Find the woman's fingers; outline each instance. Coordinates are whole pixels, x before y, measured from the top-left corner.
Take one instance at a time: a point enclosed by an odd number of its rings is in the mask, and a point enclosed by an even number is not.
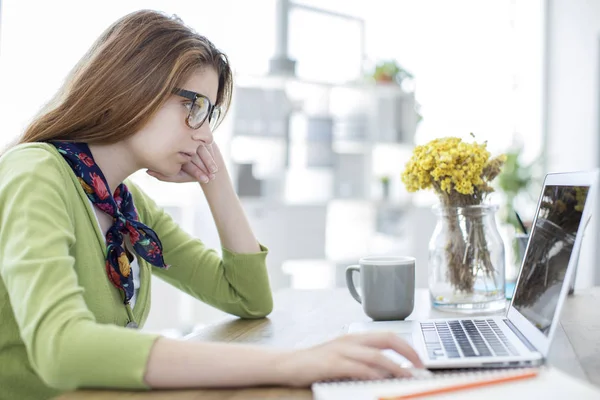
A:
[[[199,182],[206,184],[210,181],[210,175],[201,170],[195,163],[191,162],[183,165],[181,170]]]
[[[415,350],[405,341],[395,334],[388,332],[377,332],[375,333],[353,335],[347,335],[347,339],[359,344],[380,349],[390,349],[395,351],[406,358],[417,368],[424,368],[423,364]]]
[[[198,148],[196,152],[206,169],[206,173],[215,174],[218,170],[216,163],[214,159],[214,153],[211,152],[213,146],[209,145],[203,145]]]
[[[191,160],[191,162],[195,164],[196,166],[202,170],[202,172],[209,176],[210,172],[207,166],[204,161],[199,154],[200,152],[199,147],[196,152],[193,156]]]
[[[192,157],[191,161],[183,165],[179,173],[173,176],[165,176],[157,172],[148,170],[148,174],[160,180],[179,183],[184,182],[197,181],[205,184],[208,183],[215,178],[215,174],[218,170],[214,157],[214,150],[212,145],[202,145],[197,148],[196,152]]]
[[[214,147],[214,140],[212,143],[204,145],[213,158],[213,160],[215,156]]]
[[[372,367],[367,364],[349,359],[346,358],[341,360],[337,366],[338,373],[331,379],[342,379],[371,380],[385,379],[387,376],[386,372],[374,367]]]
[[[203,145],[199,146],[190,163],[184,165],[183,169],[192,176],[202,183],[206,183],[215,178],[215,173],[217,169],[213,156],[207,148]]]
[[[215,178],[215,173],[218,172],[218,168],[214,158],[215,151],[212,145],[200,145],[189,163],[183,164],[178,174],[171,176],[165,176],[157,172],[148,170],[147,173],[157,179],[169,182],[190,182],[195,180],[204,184],[208,183]]]
[[[409,377],[413,375],[410,372],[384,355],[380,349],[358,345],[347,347],[344,351],[345,356],[366,365],[379,371],[384,378],[389,376],[400,377]]]
[[[204,175],[208,176],[211,174],[210,173],[204,162],[197,153],[191,158],[191,163],[197,167]]]

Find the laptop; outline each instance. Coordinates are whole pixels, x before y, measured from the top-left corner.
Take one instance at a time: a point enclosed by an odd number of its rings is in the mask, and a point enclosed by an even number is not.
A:
[[[537,206],[535,217],[513,296],[504,316],[476,316],[415,321],[394,321],[355,323],[350,325],[349,332],[379,331],[393,331],[409,342],[417,352],[427,369],[476,368],[497,368],[541,365],[547,357],[552,339],[559,324],[560,312],[572,282],[584,231],[591,217],[598,176],[598,170],[584,172],[554,173],[546,175]],[[392,350],[385,350],[386,355],[402,364],[411,364]]]

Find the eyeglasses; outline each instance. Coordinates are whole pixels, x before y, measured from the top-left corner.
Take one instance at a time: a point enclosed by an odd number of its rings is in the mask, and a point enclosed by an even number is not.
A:
[[[218,125],[221,112],[220,108],[212,104],[210,100],[205,96],[198,93],[178,88],[174,88],[173,93],[177,95],[191,100],[191,104],[187,105],[189,111],[185,121],[188,126],[193,129],[197,129],[200,128],[207,118],[212,132]]]

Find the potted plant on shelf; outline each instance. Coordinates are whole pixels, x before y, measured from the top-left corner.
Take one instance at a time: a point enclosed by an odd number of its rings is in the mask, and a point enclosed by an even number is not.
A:
[[[385,175],[379,178],[381,184],[382,192],[382,197],[383,199],[387,199],[389,198],[390,190],[390,177],[386,175]]]
[[[373,78],[376,83],[394,83],[400,85],[404,79],[413,79],[414,77],[412,74],[403,68],[394,60],[387,60],[378,63],[375,67],[371,77]]]

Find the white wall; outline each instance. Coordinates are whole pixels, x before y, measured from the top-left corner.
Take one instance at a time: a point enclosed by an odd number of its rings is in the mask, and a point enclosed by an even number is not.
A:
[[[600,166],[599,149],[600,71],[600,0],[548,0],[547,53],[546,120],[548,171],[561,171],[591,169]],[[600,226],[597,212],[583,241],[576,286],[582,287],[600,283],[600,272],[597,245],[600,236],[596,233]],[[600,201],[595,208],[600,211]]]
[[[19,0],[1,1],[2,11],[0,53],[0,109],[2,113],[0,120],[0,149],[18,137],[41,107],[53,96],[72,67],[88,49],[99,34],[117,19],[132,11],[147,8],[178,15],[187,24],[200,33],[206,36],[228,55],[236,73],[261,74],[267,72],[268,58],[273,54],[274,16],[274,0],[247,1],[235,0],[199,0],[195,1],[177,0],[170,1],[160,0],[106,0],[99,2],[85,2],[74,0]]]
[[[493,153],[504,151],[512,144],[513,134],[524,143],[524,156],[528,162],[539,156],[542,136],[541,127],[542,44],[544,0],[425,0],[379,0],[372,2],[361,0],[295,0],[297,2],[356,16],[365,20],[366,28],[367,71],[377,61],[394,58],[416,76],[416,96],[424,118],[417,131],[417,143],[423,143],[436,137],[454,135],[468,138],[469,132],[474,132],[481,141],[486,140]],[[325,51],[322,56],[298,60],[299,74],[316,80],[323,77],[335,79],[340,74],[323,64],[334,65],[339,53],[346,50],[336,45],[336,52]],[[296,44],[294,34],[295,24],[291,20],[290,52],[303,50],[305,55],[319,50],[329,42],[322,44],[321,31],[303,32],[303,36],[312,38]],[[327,32],[339,42],[346,44],[353,39],[342,36],[336,37],[338,25]]]

